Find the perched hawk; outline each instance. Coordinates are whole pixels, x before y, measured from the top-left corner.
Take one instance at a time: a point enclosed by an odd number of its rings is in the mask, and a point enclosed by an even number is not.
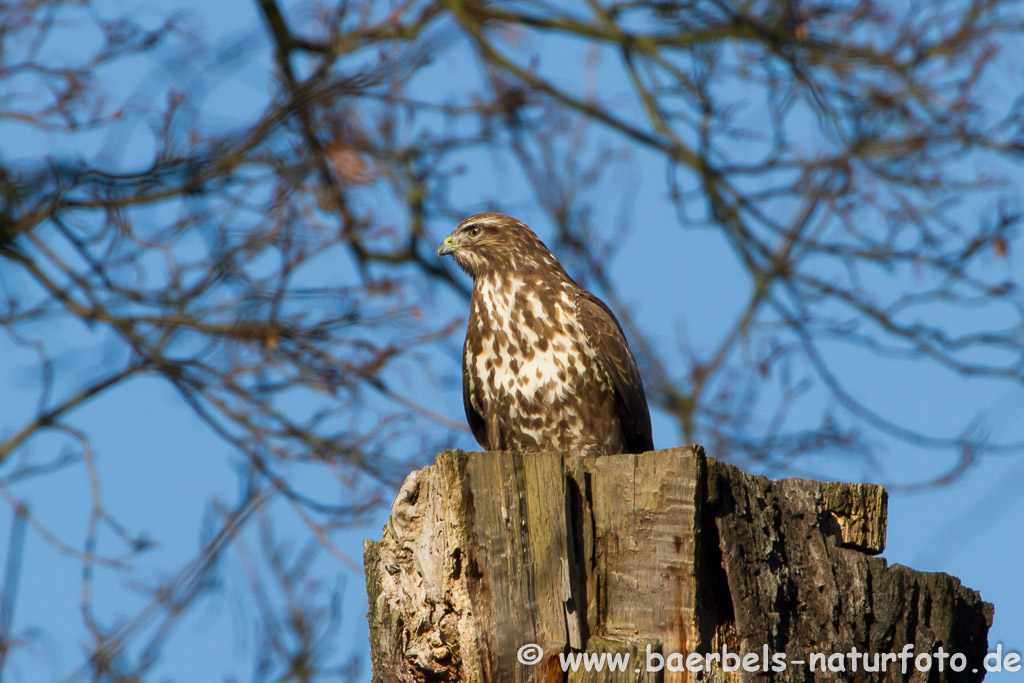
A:
[[[470,315],[463,355],[463,398],[468,422],[477,441],[487,450],[554,451],[593,455],[643,452],[653,449],[650,417],[639,372],[617,319],[602,301],[576,284],[543,243],[524,223],[500,213],[482,213],[465,219],[438,248],[438,257],[451,253],[457,264],[474,278]]]

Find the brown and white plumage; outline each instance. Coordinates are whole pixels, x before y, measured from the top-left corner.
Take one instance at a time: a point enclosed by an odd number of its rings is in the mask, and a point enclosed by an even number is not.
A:
[[[650,418],[640,375],[619,323],[604,302],[575,284],[544,244],[523,222],[499,213],[481,213],[465,219],[439,247],[438,256],[452,254],[457,264],[474,278],[470,315],[463,355],[463,393],[466,416],[476,440],[487,450],[541,451],[546,450],[585,454],[638,453],[653,449]]]

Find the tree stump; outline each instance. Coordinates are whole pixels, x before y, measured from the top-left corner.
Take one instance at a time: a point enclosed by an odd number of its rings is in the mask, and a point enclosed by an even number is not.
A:
[[[981,680],[993,607],[952,576],[914,571],[873,556],[884,550],[887,495],[881,486],[788,479],[771,481],[705,457],[699,445],[632,455],[573,458],[553,454],[447,451],[438,456],[435,464],[410,474],[395,500],[381,540],[364,542],[374,681],[518,682],[820,680],[910,681]],[[931,658],[931,671],[918,671],[913,657],[961,653],[967,668],[959,673]],[[879,660],[883,654],[907,653],[912,657],[904,674],[901,660]],[[610,671],[611,654],[629,658],[619,671]],[[885,670],[864,671],[875,656]],[[588,668],[580,653],[593,657]]]

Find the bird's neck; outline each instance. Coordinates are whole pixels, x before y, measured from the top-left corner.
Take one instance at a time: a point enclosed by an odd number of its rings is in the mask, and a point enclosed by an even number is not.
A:
[[[557,261],[551,258],[551,262],[538,263],[514,262],[503,264],[503,267],[490,269],[474,277],[474,288],[490,290],[508,288],[525,282],[532,283],[539,287],[543,285],[560,287],[564,284],[574,284],[572,280]]]

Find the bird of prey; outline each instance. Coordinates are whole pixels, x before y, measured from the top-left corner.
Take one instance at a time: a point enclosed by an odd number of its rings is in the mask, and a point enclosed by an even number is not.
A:
[[[463,353],[463,394],[466,417],[477,442],[485,449],[525,452],[550,451],[586,455],[653,451],[651,421],[640,375],[620,324],[606,304],[572,280],[541,240],[524,223],[501,213],[481,213],[463,220],[437,250],[438,257],[451,254],[457,264],[473,278],[470,315]]]

